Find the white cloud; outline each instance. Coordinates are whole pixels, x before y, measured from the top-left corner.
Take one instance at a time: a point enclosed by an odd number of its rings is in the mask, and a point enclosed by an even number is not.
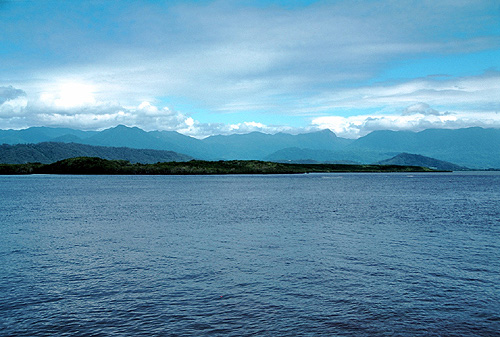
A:
[[[273,134],[280,132],[294,133],[295,134],[309,131],[312,128],[295,128],[287,126],[271,126],[256,122],[245,122],[233,124],[215,123],[201,123],[189,117],[186,121],[188,127],[177,131],[196,138],[204,138],[213,135],[245,134],[252,132],[259,132]]]
[[[10,118],[9,117],[15,118],[23,114],[28,103],[26,97],[20,96],[13,99],[8,100],[1,104],[0,105],[0,117]]]
[[[354,89],[341,95],[342,99],[335,103],[340,107],[351,106],[362,110],[366,106],[371,107],[379,105],[380,109],[375,113],[358,114],[353,116],[340,116],[335,114],[319,116],[312,116],[310,125],[299,128],[280,125],[267,125],[258,121],[251,121],[236,123],[201,123],[189,115],[166,107],[160,107],[148,101],[144,101],[135,106],[123,106],[116,103],[102,101],[97,95],[93,95],[91,100],[74,100],[79,103],[66,108],[58,103],[62,96],[55,92],[48,96],[45,91],[33,100],[22,90],[11,87],[4,91],[4,102],[0,107],[0,128],[12,127],[19,128],[36,125],[90,129],[102,129],[121,124],[139,127],[146,130],[171,130],[199,138],[217,134],[249,133],[255,131],[270,133],[284,132],[297,133],[329,128],[340,137],[355,138],[363,136],[375,130],[404,130],[419,131],[429,128],[459,128],[475,126],[488,127],[500,127],[500,115],[498,110],[485,108],[480,110],[473,110],[470,105],[457,103],[469,109],[461,109],[441,111],[430,104],[419,100],[422,96],[412,97],[412,92],[421,92],[432,80],[428,78],[389,86],[367,87],[369,94],[360,99],[358,96],[363,92],[363,88]],[[443,90],[438,102],[451,101],[456,94],[453,89],[463,92],[476,92],[476,102],[492,103],[486,96],[482,98],[481,93],[492,93],[498,84],[491,79],[499,74],[490,74],[486,76],[446,80],[440,84],[450,90]],[[405,99],[395,99],[400,91]]]
[[[67,109],[63,109],[52,101],[47,101],[45,96],[42,102],[47,105],[36,104],[37,113],[34,108],[31,112],[30,118],[37,122],[45,125],[75,127],[75,125],[82,126],[86,128],[101,129],[121,124],[140,127],[146,130],[172,130],[181,131],[189,129],[194,123],[192,118],[181,113],[172,110],[166,107],[160,108],[146,101],[143,102],[137,106],[131,106],[125,107],[108,102],[94,101],[94,105],[90,104],[77,107],[73,106]]]
[[[25,109],[27,105],[27,99],[26,94],[23,90],[17,89],[11,86],[5,87],[0,87],[0,117],[7,117],[17,118],[18,116],[23,114]]]
[[[367,115],[361,115],[345,117],[335,116],[327,116],[314,118],[311,123],[312,126],[322,129],[330,129],[340,137],[351,138],[357,138],[377,130],[388,130],[399,131],[403,130],[416,132],[431,128],[443,128],[454,129],[471,127],[500,128],[500,113],[496,112],[452,112],[440,113],[430,107],[426,104],[422,102],[422,106],[426,107],[425,111],[436,111],[436,113],[424,113],[411,107],[406,108],[402,115],[379,114]]]
[[[289,130],[294,131],[291,127],[270,126],[254,121],[231,124],[217,123],[201,123],[190,116],[166,107],[159,107],[145,100],[136,106],[122,106],[112,102],[104,102],[91,95],[92,99],[81,99],[89,96],[85,95],[79,96],[68,95],[63,92],[55,91],[50,92],[44,91],[36,98],[28,102],[26,94],[21,90],[8,87],[8,93],[16,92],[20,96],[10,95],[0,107],[0,128],[22,128],[30,126],[42,126],[65,127],[93,130],[109,128],[121,124],[132,126],[137,126],[147,131],[156,130],[176,131],[193,137],[202,138],[216,134],[246,133],[254,131],[273,133]],[[81,88],[85,86],[73,86]]]
[[[61,127],[72,127],[75,125],[79,125],[81,129],[101,129],[110,125],[127,124],[131,117],[130,113],[122,111],[116,111],[118,112],[97,114],[87,113],[63,114],[55,112],[35,114],[32,118],[33,124],[38,125]]]
[[[144,112],[145,115],[152,116],[160,116],[162,113],[162,111],[155,106],[151,105],[151,103],[146,101],[144,101],[138,106],[138,110]],[[166,108],[165,109],[168,113],[168,109]]]
[[[23,90],[17,89],[12,86],[7,86],[5,87],[0,87],[0,105],[6,102],[6,101],[13,100],[20,97],[24,97],[27,95],[26,94]]]
[[[403,110],[403,116],[409,116],[417,114],[428,115],[433,115],[438,116],[442,114],[437,111],[437,110],[431,108],[428,104],[420,102],[409,106]]]
[[[353,108],[394,107],[398,108],[423,102],[437,106],[446,106],[466,110],[492,110],[500,108],[500,101],[497,96],[500,91],[500,72],[491,71],[481,75],[446,79],[431,77],[414,79],[405,82],[384,84],[383,83],[351,89],[337,90],[332,93],[326,93],[315,100],[313,104],[323,110],[341,108]]]

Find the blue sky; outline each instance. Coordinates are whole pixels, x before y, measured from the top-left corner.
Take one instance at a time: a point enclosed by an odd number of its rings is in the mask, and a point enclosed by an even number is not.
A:
[[[328,128],[343,137],[355,138],[380,129],[420,131],[427,128],[500,127],[500,5],[499,1],[426,1],[161,1],[43,1],[0,1],[0,129],[36,126],[69,127],[88,130],[98,130],[122,124],[150,130],[173,130],[200,138],[215,134],[245,133],[250,131],[299,133]]]

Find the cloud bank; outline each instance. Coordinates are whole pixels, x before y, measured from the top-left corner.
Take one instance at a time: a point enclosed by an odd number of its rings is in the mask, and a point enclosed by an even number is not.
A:
[[[393,84],[376,85],[351,89],[341,90],[317,103],[316,117],[309,117],[309,123],[302,127],[292,127],[285,125],[268,125],[255,121],[246,121],[238,123],[202,123],[192,115],[146,101],[134,106],[124,106],[112,101],[104,101],[89,87],[65,84],[64,88],[58,92],[43,92],[37,97],[29,98],[25,92],[12,86],[0,87],[0,125],[16,128],[42,125],[64,127],[73,127],[77,124],[80,129],[101,129],[120,124],[140,127],[146,130],[169,130],[200,138],[216,134],[248,133],[254,131],[269,133],[283,132],[298,133],[328,128],[341,137],[356,138],[377,130],[398,130],[419,131],[430,128],[500,127],[500,104],[495,98],[500,89],[500,72],[489,72],[481,76],[466,77],[455,79],[428,78]],[[374,112],[366,114],[346,114],[345,111],[360,110],[376,107]],[[444,106],[453,110],[442,110]],[[331,115],[330,110],[336,111]]]
[[[34,126],[75,127],[85,130],[98,130],[121,124],[132,126],[138,126],[145,130],[160,130],[175,131],[198,138],[203,138],[210,135],[221,134],[246,133],[256,131],[271,133],[286,131],[298,133],[303,129],[284,126],[268,126],[254,121],[228,124],[222,123],[202,123],[195,120],[189,115],[164,107],[157,106],[145,100],[136,106],[123,106],[113,102],[105,102],[98,99],[86,87],[70,85],[58,93],[43,92],[38,97],[28,101],[26,93],[11,86],[0,88],[0,125],[4,128],[12,128],[16,129]]]

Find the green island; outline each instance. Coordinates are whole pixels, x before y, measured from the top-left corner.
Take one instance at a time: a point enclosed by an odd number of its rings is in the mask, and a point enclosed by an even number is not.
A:
[[[290,174],[313,173],[344,172],[438,172],[427,167],[413,166],[381,165],[322,164],[303,164],[281,163],[252,160],[210,161],[193,160],[186,162],[160,162],[153,164],[130,163],[124,160],[108,160],[96,157],[78,157],[61,160],[50,164],[35,163],[17,164],[0,164],[0,175],[42,174],[74,174],[97,175],[202,175],[225,174]]]

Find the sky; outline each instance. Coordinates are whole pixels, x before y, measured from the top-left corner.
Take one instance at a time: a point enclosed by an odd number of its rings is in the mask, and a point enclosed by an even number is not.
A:
[[[20,0],[0,0],[0,129],[20,129],[35,126],[66,127],[84,130],[101,130],[119,125],[136,126],[145,130],[169,130],[200,138],[218,134],[248,133],[254,131],[269,133],[285,132],[295,134],[329,128],[340,137],[357,138],[376,130],[400,130],[419,131],[430,128],[500,127],[500,1],[446,0],[230,1],[140,1],[88,0],[84,1]]]

